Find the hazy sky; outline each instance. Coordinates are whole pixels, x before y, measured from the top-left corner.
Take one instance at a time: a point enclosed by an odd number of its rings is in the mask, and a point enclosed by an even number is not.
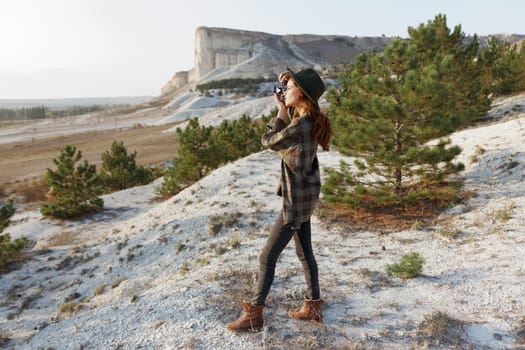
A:
[[[407,29],[432,20],[438,13],[445,14],[450,28],[460,24],[464,33],[483,35],[498,33],[510,33],[525,34],[525,0],[361,0],[275,1],[247,0],[0,0],[0,98],[47,98],[158,95],[162,86],[178,71],[191,69],[193,65],[194,41],[195,29],[199,26],[220,27],[280,34],[333,34],[353,36],[396,36],[407,37]]]

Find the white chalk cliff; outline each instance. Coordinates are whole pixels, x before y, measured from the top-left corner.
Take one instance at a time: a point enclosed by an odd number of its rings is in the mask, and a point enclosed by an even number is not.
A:
[[[167,94],[191,83],[231,78],[250,78],[275,76],[287,66],[297,68],[309,66],[322,70],[329,70],[335,66],[352,62],[358,53],[372,49],[382,50],[391,39],[386,37],[355,37],[331,35],[278,35],[261,32],[246,31],[223,28],[200,27],[196,29],[195,42],[194,66],[189,72],[185,71],[175,73],[174,77],[162,88],[162,93]]]

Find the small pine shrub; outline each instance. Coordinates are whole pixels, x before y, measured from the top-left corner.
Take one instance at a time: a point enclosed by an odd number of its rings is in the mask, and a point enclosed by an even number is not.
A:
[[[21,258],[21,252],[27,245],[27,239],[23,237],[18,239],[12,240],[9,234],[0,234],[0,271],[3,271],[9,267],[9,265]],[[12,199],[7,204],[1,207],[0,208],[0,233],[9,225],[11,216],[14,214],[15,210]]]
[[[9,200],[6,204],[0,207],[0,233],[8,226],[10,222],[10,218],[11,218],[15,211],[15,209],[13,205],[13,200]]]
[[[150,169],[137,165],[135,160],[137,153],[136,151],[128,155],[127,149],[124,145],[122,141],[113,141],[110,150],[105,152],[101,155],[102,161],[102,169],[100,175],[106,191],[108,192],[121,190],[138,185],[144,185],[150,183],[153,179],[153,173]]]
[[[9,265],[15,261],[20,259],[21,255],[21,251],[26,247],[27,243],[27,238],[19,238],[12,241],[9,234],[0,235],[0,271],[7,269]]]
[[[388,273],[397,277],[406,279],[415,277],[421,274],[424,261],[418,252],[413,252],[403,255],[399,263],[388,265],[386,269]]]
[[[100,176],[96,173],[96,169],[95,165],[90,165],[85,159],[84,163],[75,167],[75,165],[82,157],[81,151],[70,145],[68,145],[62,149],[58,158],[53,160],[56,166],[56,170],[47,169],[47,181],[50,188],[49,196],[50,202],[42,204],[41,208],[41,213],[45,216],[49,216],[64,219],[75,217],[91,212],[100,211],[103,207],[103,200],[99,197],[103,192],[102,182]]]

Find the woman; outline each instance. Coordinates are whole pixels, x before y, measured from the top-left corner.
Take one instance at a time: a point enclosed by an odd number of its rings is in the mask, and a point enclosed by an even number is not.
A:
[[[239,319],[226,325],[229,330],[245,330],[261,328],[263,324],[263,308],[274,277],[275,265],[280,254],[293,237],[295,242],[296,252],[302,264],[308,289],[301,308],[289,310],[289,316],[295,319],[311,320],[319,322],[323,322],[317,267],[311,244],[310,218],[320,194],[320,172],[316,153],[319,144],[324,150],[328,150],[332,132],[328,118],[320,111],[318,100],[325,90],[324,82],[314,70],[308,68],[295,73],[289,69],[278,77],[283,87],[284,102],[279,93],[275,93],[275,99],[279,106],[279,114],[268,123],[269,131],[262,138],[262,144],[281,155],[281,177],[278,195],[282,197],[282,210],[274,225],[266,244],[259,258],[259,271],[255,294],[250,302],[243,302],[243,312]],[[286,125],[287,113],[290,113],[291,123]]]

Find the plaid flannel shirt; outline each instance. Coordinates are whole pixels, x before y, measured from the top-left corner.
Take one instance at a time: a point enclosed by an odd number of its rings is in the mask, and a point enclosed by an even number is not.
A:
[[[312,136],[313,121],[307,117],[294,118],[288,126],[281,118],[273,118],[268,125],[271,130],[262,136],[262,144],[281,155],[281,174],[278,195],[282,196],[284,224],[291,224],[293,229],[299,229],[300,225],[310,219],[320,194],[321,186],[319,164],[317,158],[317,150],[318,144],[313,141]]]

